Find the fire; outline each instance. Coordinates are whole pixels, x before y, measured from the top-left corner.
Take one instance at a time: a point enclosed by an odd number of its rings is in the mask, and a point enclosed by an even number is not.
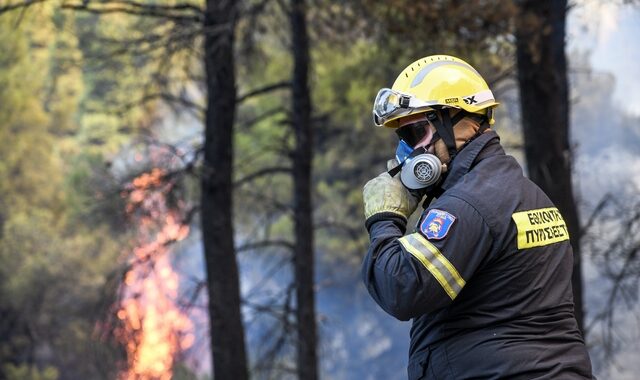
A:
[[[130,261],[130,268],[124,276],[121,300],[116,315],[121,323],[115,333],[117,337],[124,345],[127,356],[127,369],[118,376],[123,380],[132,380],[171,379],[174,362],[180,353],[192,346],[195,340],[192,321],[178,305],[179,276],[174,270],[168,257],[171,243],[184,239],[189,234],[189,226],[182,223],[179,211],[168,206],[165,196],[172,184],[163,182],[164,172],[160,169],[155,169],[139,176],[130,183],[123,195],[127,197],[127,211],[138,224],[137,243]]]

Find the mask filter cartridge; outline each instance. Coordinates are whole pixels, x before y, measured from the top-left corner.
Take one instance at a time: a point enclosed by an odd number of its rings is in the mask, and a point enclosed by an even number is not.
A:
[[[440,178],[442,170],[442,165],[440,160],[435,155],[428,153],[417,154],[415,157],[410,157],[405,161],[401,171],[401,181],[408,189],[417,190],[434,185]]]

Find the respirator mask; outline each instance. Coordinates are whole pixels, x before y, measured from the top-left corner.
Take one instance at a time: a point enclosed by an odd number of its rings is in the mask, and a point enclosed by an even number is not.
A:
[[[411,190],[425,190],[438,182],[442,175],[442,164],[439,158],[435,155],[428,152],[428,146],[415,149],[411,148],[404,140],[401,140],[396,151],[396,159],[400,162],[398,166],[388,173],[394,177],[400,170],[400,179],[404,186]]]
[[[399,165],[389,171],[390,176],[396,176],[400,171],[400,179],[404,186],[413,191],[417,191],[422,194],[427,193],[437,185],[442,176],[442,163],[436,155],[429,152],[429,148],[440,138],[436,132],[427,146],[416,148],[412,147],[416,145],[426,136],[429,126],[428,121],[424,120],[398,128],[396,131],[400,139],[395,155]],[[427,118],[435,118],[436,114],[427,114]]]

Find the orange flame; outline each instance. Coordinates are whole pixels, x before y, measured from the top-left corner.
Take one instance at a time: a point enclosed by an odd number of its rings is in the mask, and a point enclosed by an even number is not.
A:
[[[170,186],[163,183],[164,171],[156,168],[135,178],[127,187],[127,212],[135,216],[139,226],[137,239],[139,243],[133,252],[130,268],[124,277],[122,297],[116,316],[121,321],[121,325],[116,331],[117,338],[124,344],[127,355],[127,370],[118,377],[124,380],[170,379],[175,361],[180,352],[192,346],[195,340],[192,322],[177,304],[179,283],[179,275],[173,270],[168,256],[170,244],[185,238],[189,232],[189,226],[181,223],[178,212],[169,208],[164,195]]]

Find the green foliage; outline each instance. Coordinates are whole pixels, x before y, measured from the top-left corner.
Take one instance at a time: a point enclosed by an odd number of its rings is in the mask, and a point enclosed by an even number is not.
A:
[[[85,94],[85,73],[80,70],[83,54],[78,47],[73,14],[57,12],[52,4],[45,4],[28,10],[18,23],[18,13],[4,15],[0,20],[0,105],[0,190],[3,196],[0,202],[0,281],[0,310],[3,316],[0,326],[0,360],[5,364],[0,370],[0,377],[14,379],[95,378],[113,373],[115,354],[104,341],[97,340],[96,323],[105,317],[105,311],[114,298],[114,285],[112,278],[118,271],[116,264],[122,249],[122,239],[109,225],[109,219],[95,220],[92,224],[83,223],[96,208],[96,186],[83,185],[94,180],[101,155],[94,151],[91,160],[78,159],[85,150],[81,136],[82,104]],[[97,369],[105,364],[109,370]]]
[[[384,50],[373,46],[363,39],[341,49],[348,49],[348,55],[339,51],[331,54],[336,50],[335,46],[319,44],[313,53],[317,63],[314,84],[314,97],[318,112],[330,115],[326,123],[318,126],[317,153],[314,163],[318,208],[316,212],[319,225],[317,241],[321,252],[326,252],[325,259],[346,259],[354,264],[360,262],[361,255],[366,249],[367,236],[364,228],[361,190],[366,180],[378,174],[385,168],[386,161],[394,151],[394,135],[387,130],[373,127],[371,119],[371,104],[378,89],[384,85],[384,79],[390,76],[393,58]]]
[[[115,155],[123,145],[128,143],[133,135],[147,130],[156,120],[156,106],[159,99],[157,95],[166,91],[159,84],[173,85],[168,78],[174,74],[173,65],[178,58],[161,56],[167,51],[163,49],[162,40],[158,41],[150,37],[168,33],[162,25],[158,26],[154,20],[117,14],[98,15],[80,12],[75,13],[65,12],[74,15],[74,26],[77,37],[77,54],[64,54],[64,64],[81,69],[83,88],[80,109],[75,115],[78,120],[77,140],[87,151]],[[152,45],[142,37],[146,36],[157,43]]]
[[[45,92],[43,72],[48,56],[48,46],[39,34],[28,28],[25,35],[12,28],[12,20],[2,19],[0,23],[0,50],[8,52],[0,62],[0,118],[2,125],[0,132],[0,176],[3,180],[0,187],[3,198],[0,202],[0,214],[8,213],[10,208],[24,209],[31,203],[40,207],[53,206],[60,200],[61,195],[56,189],[56,178],[49,178],[46,174],[52,172],[57,162],[49,159],[52,147],[52,140],[47,131],[47,116],[40,101]],[[27,199],[24,194],[31,195]],[[29,49],[30,42],[33,47]]]
[[[47,367],[41,370],[38,369],[32,366],[25,365],[21,365],[5,364],[3,370],[7,380],[21,380],[25,379],[36,380],[57,380],[59,377],[59,373],[57,369],[53,367]]]

